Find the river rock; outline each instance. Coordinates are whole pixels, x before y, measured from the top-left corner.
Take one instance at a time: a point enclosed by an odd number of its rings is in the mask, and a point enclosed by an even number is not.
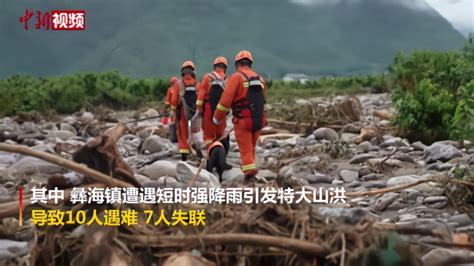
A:
[[[435,143],[430,146],[424,149],[424,157],[427,161],[429,163],[434,162],[440,160],[438,161],[446,162],[454,158],[463,156],[462,155],[461,153],[458,149],[451,145],[440,143]]]
[[[412,214],[408,213],[404,214],[403,214],[398,217],[398,221],[401,222],[411,221],[417,219],[417,215]]]
[[[60,128],[60,130],[65,130],[70,132],[74,134],[75,137],[77,135],[77,131],[74,127],[69,124],[65,123],[61,123]]]
[[[424,151],[427,146],[421,142],[419,141],[415,142],[410,145],[414,148],[415,151]]]
[[[376,157],[376,155],[371,153],[365,153],[363,154],[359,154],[353,157],[349,162],[351,164],[357,164],[362,163],[368,160]]]
[[[398,137],[394,137],[396,138],[391,138],[386,140],[380,144],[380,147],[386,148],[387,147],[409,147],[409,143],[408,143],[404,140]]]
[[[54,164],[49,163],[39,159],[31,157],[24,157],[9,167],[7,174],[10,178],[17,176],[26,176],[40,173],[43,174],[49,174],[61,172],[64,170],[62,168]]]
[[[474,223],[470,216],[466,214],[457,214],[459,215],[454,215],[449,217],[448,220],[448,222],[452,222],[457,224],[457,227],[471,225]]]
[[[422,259],[423,265],[441,266],[448,265],[470,265],[474,264],[474,252],[468,250],[456,249],[435,248],[423,256]]]
[[[151,117],[159,116],[159,112],[155,109],[151,108],[149,109],[145,112],[143,113],[144,117],[148,118]]]
[[[359,169],[358,172],[359,178],[373,173],[371,169],[368,167],[363,167]]]
[[[316,140],[327,140],[332,141],[334,142],[339,140],[339,136],[337,132],[335,130],[328,128],[326,128],[322,127],[324,128],[319,128],[314,131],[313,134]]]
[[[240,167],[233,167],[232,169],[224,171],[222,175],[223,182],[224,180],[228,180],[236,178],[242,178],[244,177],[244,173],[242,171]]]
[[[377,178],[379,177],[375,174],[373,173],[369,174],[368,174],[361,177],[362,180],[365,181],[371,181],[379,179]]]
[[[310,175],[306,176],[306,180],[310,183],[324,183],[331,184],[333,180],[333,178],[332,177],[328,175],[322,174],[316,173],[318,174]]]
[[[161,160],[157,161],[156,161],[152,164],[144,167],[139,170],[138,173],[144,175],[148,176],[151,180],[156,180],[161,177],[164,176],[168,176],[175,177],[177,176],[176,163],[170,161]]]
[[[396,154],[391,157],[391,158],[396,159],[403,162],[407,162],[411,163],[416,164],[415,160],[412,157],[405,153],[398,153],[400,154]]]
[[[198,171],[198,168],[190,165],[186,162],[178,162],[176,169],[177,173],[177,180],[183,183],[187,184],[191,181]],[[202,169],[196,179],[195,186],[200,187],[220,187],[220,183],[218,178],[216,176],[204,169]]]
[[[88,112],[85,112],[81,115],[80,120],[83,124],[87,124],[91,123],[94,119],[94,115],[92,113]]]
[[[344,182],[346,183],[350,183],[358,179],[358,175],[359,177],[358,172],[353,171],[349,170],[342,170],[339,175]]]
[[[448,198],[445,196],[428,196],[430,197],[426,197],[423,201],[423,204],[427,205],[432,208],[439,209],[443,208],[447,205],[448,201]]]
[[[14,156],[7,154],[9,155],[0,155],[0,165],[8,167],[9,166],[13,164],[16,160]]]
[[[25,255],[28,251],[28,243],[26,242],[9,240],[7,239],[0,239],[0,259],[3,260],[8,260],[17,257]]]
[[[370,151],[371,149],[372,144],[368,141],[363,141],[365,142],[360,143],[357,148],[359,148],[357,149],[363,153],[366,153]]]
[[[378,211],[383,211],[399,197],[399,194],[394,192],[389,192],[384,194],[374,202],[374,209]]]
[[[151,181],[152,180],[148,177],[144,175],[138,174],[136,174],[134,175],[138,182],[142,185],[143,185]]]
[[[362,219],[368,217],[372,217],[372,216],[368,210],[360,208],[336,208],[324,207],[320,207],[318,210],[319,215],[326,217],[335,219],[345,223],[351,224],[355,224],[357,223]],[[315,209],[313,206],[313,210]]]
[[[276,179],[277,175],[277,174],[269,170],[263,169],[264,170],[259,170],[257,174],[257,176],[265,178],[267,180],[272,180]]]
[[[11,196],[7,188],[6,188],[2,186],[0,186],[0,202],[7,201],[11,199]]]
[[[67,130],[56,130],[58,131],[53,131],[49,133],[49,136],[55,137],[60,139],[64,141],[77,135]]]
[[[143,153],[142,154],[146,151],[150,153],[154,153],[163,151],[173,149],[174,147],[170,140],[162,138],[156,135],[151,135],[144,140],[141,146],[140,153]]]

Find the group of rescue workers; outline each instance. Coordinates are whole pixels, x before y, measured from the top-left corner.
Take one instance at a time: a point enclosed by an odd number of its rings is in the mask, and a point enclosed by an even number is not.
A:
[[[249,51],[242,50],[235,57],[236,72],[228,77],[226,75],[228,64],[226,57],[217,57],[213,63],[213,71],[204,75],[201,83],[197,82],[194,63],[186,60],[181,66],[181,79],[174,77],[169,81],[171,85],[167,92],[165,103],[171,110],[169,115],[170,127],[170,134],[174,135],[172,131],[175,127],[179,151],[184,162],[186,160],[193,147],[199,155],[200,149],[193,146],[190,142],[191,121],[202,118],[202,127],[204,142],[208,155],[212,153],[213,149],[225,147],[227,152],[229,145],[229,140],[226,121],[231,110],[234,133],[240,152],[243,172],[247,183],[253,180],[257,172],[255,161],[255,148],[257,141],[266,122],[264,110],[265,98],[265,81],[252,69],[253,57]]]

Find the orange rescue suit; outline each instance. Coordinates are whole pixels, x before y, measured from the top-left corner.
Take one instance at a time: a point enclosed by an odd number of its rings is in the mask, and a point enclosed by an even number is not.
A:
[[[233,110],[233,119],[235,136],[239,147],[242,163],[242,170],[245,175],[255,175],[257,171],[255,163],[255,149],[256,143],[261,134],[261,129],[257,130],[252,130],[252,117],[246,116],[240,116],[234,113],[234,109],[243,101],[247,100],[247,93],[249,86],[249,82],[243,74],[251,79],[257,79],[257,82],[260,83],[264,93],[265,91],[265,81],[254,71],[250,67],[244,66],[240,66],[237,71],[237,72],[230,76],[215,113],[213,119],[221,124],[225,119],[228,111],[232,108]]]
[[[188,141],[189,136],[188,131],[188,123],[194,115],[196,111],[196,106],[197,94],[199,90],[200,85],[195,79],[192,75],[186,75],[173,85],[172,88],[170,104],[171,106],[171,110],[175,112],[177,124],[177,131],[178,139],[179,153],[184,154],[190,154],[190,147]],[[183,103],[187,104],[187,108],[183,107]]]
[[[202,113],[203,117],[202,126],[205,144],[208,145],[223,136],[226,126],[226,121],[224,121],[218,125],[213,124],[212,120],[213,114],[211,108],[210,95],[209,95],[211,88],[213,82],[220,82],[224,83],[226,78],[225,73],[222,69],[217,69],[217,70],[207,74],[202,78],[201,86],[196,104],[198,111]],[[224,85],[224,89],[226,84],[221,84]],[[218,77],[215,76],[217,73]]]

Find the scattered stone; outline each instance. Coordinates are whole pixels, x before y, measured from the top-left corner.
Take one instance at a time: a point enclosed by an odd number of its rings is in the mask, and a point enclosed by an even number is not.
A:
[[[192,166],[185,162],[178,162],[176,167],[177,175],[177,180],[185,184],[189,184],[198,171],[198,168]],[[218,178],[216,176],[204,169],[202,169],[196,179],[195,186],[200,187],[220,187],[220,183]]]
[[[408,143],[400,138],[398,137],[394,137],[396,138],[391,138],[385,141],[380,144],[380,147],[386,148],[387,147],[409,147],[409,143]]]
[[[306,176],[306,180],[310,183],[325,183],[330,184],[333,182],[333,178],[331,176],[323,174],[316,174],[312,175]]]
[[[152,117],[159,116],[159,112],[156,110],[152,108],[149,109],[145,112],[143,114],[145,117],[146,118]]]
[[[432,208],[438,209],[443,208],[447,205],[448,201],[448,198],[445,196],[428,196],[430,197],[426,197],[423,201],[423,204],[427,205]]]
[[[28,243],[26,242],[16,241],[5,239],[0,239],[0,259],[3,260],[8,260],[17,257],[25,255],[28,251]]]
[[[411,163],[416,164],[415,160],[412,157],[405,153],[398,153],[400,154],[396,154],[390,157],[393,159],[395,159],[403,162],[407,162]]]
[[[80,120],[83,124],[87,124],[91,123],[94,119],[94,115],[92,113],[88,112],[84,112],[80,118]]]
[[[58,130],[56,131],[49,132],[51,133],[48,135],[56,138],[60,138],[59,139],[64,141],[77,135],[69,131],[65,130]]]
[[[465,214],[457,214],[459,215],[455,215],[448,217],[448,222],[452,222],[457,224],[457,227],[465,226],[474,224],[473,223],[473,220],[471,219],[469,215]]]
[[[367,159],[367,163],[371,166],[373,167],[383,162],[385,164],[392,167],[402,167],[402,162],[399,160],[395,159],[377,158],[373,158],[368,160]]]
[[[337,208],[321,207],[318,211],[319,215],[326,217],[335,219],[345,223],[351,224],[355,224],[359,222],[362,218],[372,217],[372,216],[369,211],[365,209],[357,208]],[[315,209],[314,207],[313,210]]]
[[[138,182],[142,185],[146,184],[147,183],[151,182],[151,179],[146,176],[140,174],[136,174],[134,175]]]
[[[398,221],[400,222],[404,222],[413,220],[417,219],[417,215],[412,214],[408,213],[407,214],[403,214],[398,217]]]
[[[358,175],[359,177],[358,172],[347,170],[342,170],[339,175],[344,182],[346,183],[350,183],[358,179]]]
[[[462,155],[461,153],[458,149],[451,145],[439,143],[435,143],[430,146],[424,149],[424,157],[427,161],[429,163],[434,162],[440,160],[438,161],[446,162],[454,158],[463,156]]]
[[[359,178],[370,174],[373,173],[371,169],[368,167],[363,167],[359,169],[358,172]]]
[[[277,175],[277,174],[269,170],[263,169],[265,170],[260,170],[257,172],[257,176],[265,178],[267,180],[272,180],[276,179]],[[233,177],[237,176],[235,175],[231,176]],[[240,173],[239,174],[240,176]],[[242,174],[243,176],[243,173]]]
[[[319,128],[314,131],[313,134],[316,140],[323,140],[323,139],[335,142],[339,140],[339,136],[337,132],[334,130],[329,128],[325,128],[323,127],[324,128]]]
[[[399,194],[394,192],[390,192],[385,194],[384,194],[379,198],[375,201],[374,205],[374,209],[378,211],[383,211],[399,197]]]
[[[423,151],[425,150],[427,146],[422,143],[423,142],[418,141],[411,144],[411,145],[414,149],[416,151]]]
[[[474,262],[474,252],[468,250],[456,249],[435,248],[423,256],[422,259],[423,265],[441,266],[446,265],[472,265]]]
[[[359,146],[357,147],[360,152],[365,153],[369,152],[371,148],[372,144],[368,141],[365,141],[363,142],[357,145]]]
[[[376,174],[372,173],[371,174],[365,175],[360,178],[364,181],[368,181],[377,180],[378,178],[378,176]]]
[[[64,171],[62,168],[54,164],[49,163],[39,159],[31,157],[24,157],[9,167],[7,171],[7,174],[11,179],[16,176],[27,176],[40,173],[45,174],[49,174],[58,173]]]
[[[161,177],[163,176],[167,176],[176,177],[177,175],[176,164],[173,162],[163,160],[159,160],[150,165],[146,166],[138,171],[138,173],[144,175],[148,176],[151,180],[156,180]]]
[[[69,124],[65,123],[61,123],[60,128],[60,130],[65,130],[70,132],[74,134],[75,137],[77,135],[77,131],[74,127]]]
[[[0,202],[7,201],[11,199],[10,193],[9,193],[8,189],[2,186],[0,186]]]
[[[244,177],[244,173],[242,171],[240,167],[233,167],[232,169],[224,171],[222,175],[222,177],[223,181],[228,180],[230,180],[236,178],[242,178]],[[271,179],[272,178],[268,178],[267,180]],[[257,175],[259,174],[258,172]],[[275,176],[276,178],[276,173]]]
[[[349,162],[351,164],[356,164],[363,163],[368,160],[376,157],[376,155],[371,153],[363,153],[365,154],[360,154],[353,157]]]
[[[143,142],[140,149],[140,154],[144,154],[146,150],[149,153],[155,153],[167,150],[170,150],[174,148],[174,146],[171,142],[170,140],[162,138],[156,135],[152,135],[148,137],[143,141]]]
[[[454,167],[454,165],[448,162],[443,164],[442,164],[437,167],[437,170],[440,171],[447,171]]]
[[[348,124],[342,128],[342,132],[352,133],[356,134],[360,134],[361,128],[360,126],[357,126],[353,124]]]
[[[9,166],[13,164],[16,160],[14,156],[10,155],[0,155],[0,165],[5,166]]]
[[[339,185],[344,184],[344,181],[336,179],[335,178],[332,182],[333,185]]]

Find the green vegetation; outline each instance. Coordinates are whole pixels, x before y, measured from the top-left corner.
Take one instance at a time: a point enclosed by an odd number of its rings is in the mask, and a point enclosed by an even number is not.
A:
[[[454,139],[465,139],[474,140],[474,59],[473,55],[474,47],[474,35],[471,35],[463,51],[439,53],[435,52],[416,52],[409,57],[399,54],[389,69],[395,80],[395,90],[392,97],[393,104],[398,111],[398,115],[393,122],[401,128],[408,137],[415,139],[423,139],[427,141],[435,141],[449,138]]]
[[[398,51],[408,54],[420,49],[443,51],[462,48],[465,38],[434,10],[415,10],[401,4],[399,0],[367,0],[315,1],[329,4],[305,6],[295,4],[288,0],[206,0],[205,4],[195,0],[155,0],[37,1],[23,0],[7,1],[0,1],[0,40],[0,78],[21,74],[40,76],[53,76],[81,72],[107,72],[114,69],[135,78],[177,75],[181,64],[185,59],[194,59],[199,76],[210,70],[212,61],[217,56],[224,55],[231,61],[240,49],[249,49],[255,57],[255,68],[267,78],[278,79],[289,73],[302,73],[312,76],[352,76],[384,71]],[[85,9],[87,13],[87,29],[82,32],[65,32],[34,30],[36,20],[34,16],[29,20],[29,31],[24,31],[22,24],[18,22],[19,16],[24,15],[26,9],[44,12],[57,9]]]
[[[168,81],[157,79],[142,79],[138,80],[123,76],[116,71],[93,74],[74,74],[61,77],[45,78],[36,78],[29,76],[14,76],[0,81],[0,116],[9,115],[24,111],[46,111],[53,110],[59,113],[72,113],[87,105],[93,106],[98,104],[102,104],[115,108],[134,108],[143,103],[152,101],[163,98],[169,85]]]

